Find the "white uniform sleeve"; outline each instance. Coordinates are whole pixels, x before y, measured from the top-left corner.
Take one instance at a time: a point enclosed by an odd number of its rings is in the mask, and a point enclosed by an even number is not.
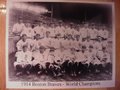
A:
[[[21,40],[17,42],[16,46],[18,51],[21,50],[22,50]]]
[[[16,23],[15,25],[14,23],[12,32],[15,33],[17,28],[16,27]]]
[[[18,52],[16,52],[15,57],[18,57]]]
[[[32,57],[32,52],[28,51],[27,54],[27,60],[30,64],[31,63]]]

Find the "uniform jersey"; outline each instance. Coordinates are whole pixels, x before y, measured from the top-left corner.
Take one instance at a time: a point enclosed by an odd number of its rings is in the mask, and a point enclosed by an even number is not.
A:
[[[100,50],[98,51],[97,51],[96,55],[99,60],[102,61],[103,60],[104,52]]]
[[[102,50],[102,42],[94,42],[94,46],[96,50]]]
[[[51,27],[49,28],[50,36],[51,37],[55,37],[55,29]]]
[[[42,44],[41,43],[41,39],[37,40],[35,39],[33,42],[33,50],[39,50],[39,49]]]
[[[26,41],[20,40],[17,42],[16,46],[18,51],[22,51],[23,49],[22,50],[23,46],[27,46],[27,50],[31,51],[32,50],[34,45],[34,41],[31,39],[26,39]]]
[[[82,28],[79,27],[78,30],[78,36],[79,34],[81,38]]]
[[[66,27],[65,33],[68,35],[72,35],[72,30],[69,26],[67,29]]]
[[[86,50],[85,52],[86,62],[84,63],[90,64],[94,58],[95,56],[95,55],[92,49],[91,51]]]
[[[77,33],[77,31],[73,28],[71,28],[71,33],[73,34],[71,34],[74,38],[74,35],[78,34]]]
[[[22,51],[23,49],[22,50],[23,46],[29,45],[28,44],[27,39],[26,41],[20,40],[19,40],[16,45],[18,51]]]
[[[94,33],[94,35],[97,39],[98,34],[98,30],[95,28],[93,29]]]
[[[88,33],[90,37],[90,39],[95,39],[97,36],[95,29],[90,29],[89,28]]]
[[[65,27],[61,26],[61,30],[60,31],[61,37],[64,37],[65,33]]]
[[[58,49],[54,51],[55,59],[56,60],[61,60],[63,57],[61,52],[60,49]]]
[[[104,32],[101,28],[98,32],[98,36],[103,37]]]
[[[35,34],[40,34],[40,26],[38,24],[35,28],[34,26],[34,30]]]
[[[68,41],[70,42],[70,46],[71,48],[75,48],[76,50],[80,49],[80,43],[78,41],[74,40],[70,41],[72,40]]]
[[[53,63],[55,60],[55,53],[53,52],[49,52],[48,59],[46,60],[50,63]]]
[[[105,61],[105,63],[111,63],[111,58],[109,53],[107,52],[105,52],[103,57],[103,61]]]
[[[38,50],[34,52],[33,51],[33,56],[34,60],[33,61],[33,65],[40,64],[44,67],[45,67],[45,64],[48,60],[49,51],[48,48],[45,52],[44,50],[44,53],[40,53],[39,50]]]
[[[54,61],[58,64],[62,64],[63,62],[63,54],[61,50],[59,49],[58,49],[54,51],[54,57],[55,55]]]
[[[60,39],[56,39],[58,38],[54,39],[52,37],[51,42],[51,46],[52,46],[57,49],[59,49],[60,48],[62,44],[62,40]]]
[[[14,24],[12,32],[16,34],[20,35],[23,30],[25,26],[23,23],[19,24],[20,23],[15,23],[17,24]]]
[[[109,37],[109,32],[106,30],[104,30],[103,33],[103,38],[108,39]]]
[[[19,64],[26,65],[27,64],[31,64],[32,56],[32,52],[28,51],[25,52],[21,51],[17,51],[19,52],[16,52],[15,56],[17,59],[15,64],[14,62],[14,65],[17,64],[15,65]]]
[[[88,36],[88,32],[87,28],[81,28],[80,33],[81,33],[81,37],[84,38],[86,38]]]
[[[27,43],[28,49],[29,51],[33,51],[34,47],[34,40],[32,39],[27,39]]]
[[[67,60],[71,61],[75,61],[75,53],[72,53],[70,49],[67,49],[62,52],[63,54],[63,61]]]
[[[42,38],[45,37],[45,27],[41,26],[36,26],[34,29],[34,30],[36,34],[40,34],[41,39]]]
[[[82,42],[82,46],[86,47],[86,49],[88,49],[90,45],[91,44],[87,41],[83,41],[85,42]]]
[[[69,40],[65,39],[67,40],[64,39],[60,39],[62,40],[61,44],[62,42],[62,46],[66,49],[69,49],[70,48],[70,44],[69,46],[70,43]]]
[[[104,47],[108,48],[108,41],[106,40],[104,41],[102,41],[102,47]]]
[[[62,32],[62,28],[59,26],[58,25],[55,29],[55,35],[58,35],[58,33],[61,37]]]
[[[62,31],[64,31],[64,35],[67,35],[68,29],[66,26],[65,29]]]
[[[85,53],[80,52],[76,52],[75,54],[76,60],[76,62],[80,62],[84,64],[85,63],[87,58],[85,54]]]
[[[91,63],[94,65],[100,65],[101,63],[101,61],[97,58],[94,59],[94,61],[93,59]]]
[[[39,33],[40,29],[39,31],[40,27],[38,24],[35,28],[34,26],[34,30],[36,34],[40,34]]]
[[[35,33],[33,29],[29,27],[25,27],[23,31],[21,32],[21,36],[24,34],[26,34],[28,38],[32,38],[33,40]]]
[[[55,36],[59,34],[60,36],[60,32],[61,28],[58,26],[54,28],[55,30]]]
[[[40,39],[41,43],[41,45],[47,48],[52,47],[51,44],[51,42],[52,38],[42,38],[44,39]]]
[[[74,30],[73,36],[75,40],[78,35],[80,39],[80,36],[79,31],[76,30],[76,29],[72,29]]]

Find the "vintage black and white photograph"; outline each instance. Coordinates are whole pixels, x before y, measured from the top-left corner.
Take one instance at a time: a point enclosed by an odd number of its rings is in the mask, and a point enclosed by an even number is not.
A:
[[[6,84],[8,88],[31,88],[29,87],[38,88],[47,88],[51,87],[64,88],[75,87],[73,88],[80,87],[113,87],[115,83],[114,84],[115,72],[115,45],[114,12],[114,3],[80,2],[69,2],[69,0],[65,2],[55,2],[28,0],[9,0],[7,6],[7,31],[6,29],[7,34],[6,43],[7,43],[6,48]]]

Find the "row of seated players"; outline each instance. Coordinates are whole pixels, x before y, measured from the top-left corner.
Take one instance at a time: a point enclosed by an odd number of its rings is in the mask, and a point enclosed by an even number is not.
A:
[[[48,73],[53,76],[58,76],[62,74],[67,74],[73,76],[79,75],[80,74],[84,74],[90,72],[94,73],[101,72],[111,72],[112,68],[112,62],[110,54],[108,50],[106,49],[108,48],[105,43],[105,46],[103,42],[108,41],[99,37],[96,39],[92,40],[88,38],[81,40],[82,41],[71,39],[73,38],[60,38],[59,36],[54,38],[49,37],[49,32],[48,34],[46,33],[47,38],[40,38],[40,35],[38,34],[32,39],[28,38],[26,34],[24,34],[22,35],[20,40],[16,43],[17,51],[15,55],[16,58],[14,63],[14,67],[16,70],[16,75],[19,75],[25,72],[25,73],[30,74],[32,70],[36,72],[36,74],[47,73]],[[77,41],[78,44],[72,42]],[[51,44],[52,40],[54,41],[53,44]],[[64,42],[65,44],[62,43]],[[65,39],[65,43],[64,41]]]
[[[35,34],[37,35],[33,38],[35,39],[29,39],[26,34],[24,34],[22,35],[20,40],[18,41],[17,42],[15,46],[17,47],[17,51],[18,51],[22,50],[22,46],[25,45],[27,45],[29,50],[31,51],[35,51],[35,50],[39,49],[40,46],[44,46],[44,47],[49,49],[50,48],[58,49],[62,47],[66,49],[75,48],[77,50],[81,50],[82,47],[86,47],[84,48],[89,49],[90,46],[94,48],[94,50],[99,51],[100,49],[101,51],[103,47],[104,48],[108,49],[109,45],[109,41],[107,40],[102,39],[101,37],[97,37],[97,38],[91,40],[89,37],[81,40],[80,37],[77,37],[74,39],[70,37],[62,38],[58,36],[53,38],[52,39],[49,35],[49,32],[46,32],[46,37],[44,38],[40,38],[40,34]]]

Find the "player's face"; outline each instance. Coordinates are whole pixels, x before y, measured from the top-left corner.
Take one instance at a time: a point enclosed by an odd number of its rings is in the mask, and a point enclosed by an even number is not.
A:
[[[60,23],[59,26],[62,27],[62,23]]]
[[[46,33],[46,37],[49,37],[50,33],[50,32],[47,31]]]
[[[40,21],[39,26],[42,26],[42,23]]]
[[[75,51],[74,47],[73,49],[72,47],[71,52],[74,53]]]
[[[65,27],[67,30],[68,26],[68,25],[66,25]]]
[[[64,48],[62,47],[59,49],[62,51],[64,51]]]
[[[47,28],[48,27],[47,24],[43,23],[43,26]]]
[[[89,52],[92,52],[92,49],[94,48],[90,47],[89,48]]]
[[[38,33],[36,36],[37,41],[39,38],[40,40],[40,35]]]
[[[101,36],[100,38],[99,36],[98,41],[101,42],[102,40]]]
[[[87,38],[87,41],[90,42],[90,38]]]
[[[79,37],[81,36],[76,36],[76,40],[79,41]]]
[[[54,28],[54,24],[51,24],[51,28]]]
[[[71,30],[72,28],[72,23],[70,26]]]
[[[23,47],[23,52],[26,52],[27,50],[27,46]]]
[[[31,27],[31,24],[30,23],[26,23],[26,27]]]
[[[40,53],[44,53],[45,52],[45,48],[41,48],[39,49]]]
[[[103,47],[102,50],[104,52],[108,51],[107,50],[106,47]]]
[[[82,46],[82,53],[84,53],[86,49],[85,45],[83,48]]]
[[[27,37],[26,35],[23,35],[22,38],[23,41],[26,41]]]
[[[38,26],[37,22],[35,25],[34,23],[34,27]]]
[[[23,23],[23,20],[19,19],[21,20],[18,20],[19,25],[20,24]]]

